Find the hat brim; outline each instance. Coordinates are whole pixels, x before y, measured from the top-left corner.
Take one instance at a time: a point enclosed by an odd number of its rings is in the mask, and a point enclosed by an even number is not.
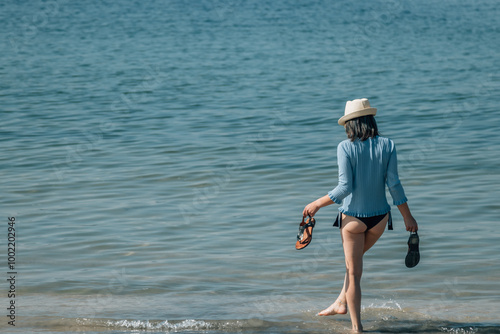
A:
[[[377,109],[375,108],[366,108],[368,109],[364,109],[353,112],[347,115],[345,115],[338,120],[338,124],[343,126],[349,120],[360,117],[370,115],[376,115]]]

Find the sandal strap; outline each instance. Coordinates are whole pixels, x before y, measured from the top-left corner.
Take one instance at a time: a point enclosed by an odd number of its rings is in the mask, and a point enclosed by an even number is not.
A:
[[[297,235],[297,240],[299,241],[302,239],[303,235],[304,232],[307,227],[311,227],[314,228],[315,226],[315,219],[310,216],[309,215],[308,223],[301,225],[306,222],[304,222],[304,218],[303,216],[302,222],[299,228],[299,231]]]

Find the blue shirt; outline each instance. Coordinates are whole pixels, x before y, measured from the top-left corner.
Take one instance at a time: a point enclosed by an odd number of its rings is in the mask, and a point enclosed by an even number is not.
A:
[[[384,137],[377,136],[363,141],[357,140],[353,142],[348,139],[343,141],[338,145],[337,154],[339,173],[338,186],[327,194],[335,203],[343,205],[338,209],[347,215],[359,217],[368,217],[385,214],[390,211],[390,206],[387,201],[385,189],[386,183],[395,205],[399,205],[408,201],[406,197],[397,172],[397,161],[396,148],[393,141]]]

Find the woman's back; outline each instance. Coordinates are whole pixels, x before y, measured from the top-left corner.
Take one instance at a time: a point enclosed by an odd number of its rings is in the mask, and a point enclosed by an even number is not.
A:
[[[385,195],[385,184],[387,184],[395,204],[398,205],[405,202],[406,198],[397,173],[397,159],[395,146],[393,141],[384,137],[376,136],[363,140],[345,140],[339,144],[337,154],[339,169],[339,185],[329,193],[330,198],[339,204],[343,199],[343,205],[338,209],[347,215],[361,217],[367,217],[379,215],[389,212],[390,208]]]

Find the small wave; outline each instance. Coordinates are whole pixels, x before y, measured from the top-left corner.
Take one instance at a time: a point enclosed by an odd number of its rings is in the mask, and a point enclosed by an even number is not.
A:
[[[478,329],[473,327],[469,327],[461,328],[463,327],[455,328],[442,327],[441,330],[446,333],[463,334],[469,334],[478,333]],[[499,331],[495,332],[498,333],[498,332]]]
[[[114,328],[138,329],[157,330],[177,331],[184,330],[205,330],[210,329],[213,327],[210,323],[200,320],[189,319],[178,322],[170,322],[166,320],[159,322],[152,321],[130,320],[120,320],[114,321],[108,320],[106,323],[107,326]]]
[[[238,320],[199,320],[191,319],[171,321],[165,320],[118,320],[92,319],[82,318],[77,320],[78,325],[87,328],[96,328],[103,329],[103,327],[110,330],[125,329],[134,331],[139,330],[171,332],[196,331],[207,331],[207,330],[224,332],[237,330],[238,331],[265,328],[278,325],[271,322],[258,319]]]

